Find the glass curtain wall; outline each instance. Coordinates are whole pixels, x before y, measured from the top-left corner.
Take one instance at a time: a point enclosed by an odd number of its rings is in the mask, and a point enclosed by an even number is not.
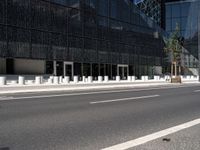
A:
[[[198,66],[198,18],[200,2],[199,0],[189,0],[185,1],[181,1],[173,2],[166,3],[166,31],[170,33],[174,31],[176,27],[176,24],[179,24],[181,32],[181,37],[183,37],[184,54],[184,60],[183,65],[188,68],[197,68]]]
[[[52,61],[67,61],[74,62],[74,75],[82,76],[83,75],[87,76],[91,75],[95,76],[100,75],[107,75],[111,78],[116,75],[117,65],[120,64],[125,64],[130,66],[129,75],[135,75],[137,76],[149,74],[149,69],[155,66],[162,66],[162,50],[163,44],[159,27],[150,19],[140,12],[132,2],[128,0],[0,0],[0,57],[15,59],[16,58],[41,59],[49,62],[46,64],[52,64]],[[49,70],[52,70],[51,65],[48,65]]]

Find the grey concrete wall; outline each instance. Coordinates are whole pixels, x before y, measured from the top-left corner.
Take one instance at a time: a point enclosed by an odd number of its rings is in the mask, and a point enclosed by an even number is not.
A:
[[[6,74],[6,59],[0,58],[0,74]]]
[[[15,74],[45,74],[45,61],[43,60],[38,60],[22,59],[15,59],[14,62],[14,70]]]

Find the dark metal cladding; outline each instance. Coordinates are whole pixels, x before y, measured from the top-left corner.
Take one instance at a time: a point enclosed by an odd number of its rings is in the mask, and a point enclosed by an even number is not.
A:
[[[0,0],[0,57],[9,58],[20,58],[35,59],[50,60],[71,61],[79,63],[126,64],[135,66],[138,73],[143,74],[148,66],[161,66],[163,44],[159,27],[153,21],[142,14],[140,12],[132,2],[128,0]],[[155,37],[155,33],[159,33],[158,36]]]

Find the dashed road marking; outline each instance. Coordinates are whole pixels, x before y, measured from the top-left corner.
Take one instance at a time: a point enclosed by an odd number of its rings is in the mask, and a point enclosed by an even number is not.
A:
[[[200,92],[200,90],[196,90],[193,92]]]
[[[151,98],[155,97],[159,97],[161,95],[149,95],[147,96],[133,97],[128,98],[124,98],[118,99],[108,100],[100,101],[90,102],[90,104],[94,104],[107,103],[115,102],[124,101],[132,100],[143,99]]]

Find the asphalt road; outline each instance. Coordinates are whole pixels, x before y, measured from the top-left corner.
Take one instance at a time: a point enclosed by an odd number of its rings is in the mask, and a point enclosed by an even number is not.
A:
[[[147,88],[121,89],[103,90],[72,92],[54,92],[17,94],[7,95],[0,95],[0,150],[98,150],[139,138],[157,132],[200,118],[200,85],[189,85],[185,86],[172,86]],[[177,150],[181,149],[190,150],[200,150],[200,124],[199,124],[186,129],[166,136],[170,141],[163,141],[163,137],[150,141],[147,143],[129,148],[135,150]]]

